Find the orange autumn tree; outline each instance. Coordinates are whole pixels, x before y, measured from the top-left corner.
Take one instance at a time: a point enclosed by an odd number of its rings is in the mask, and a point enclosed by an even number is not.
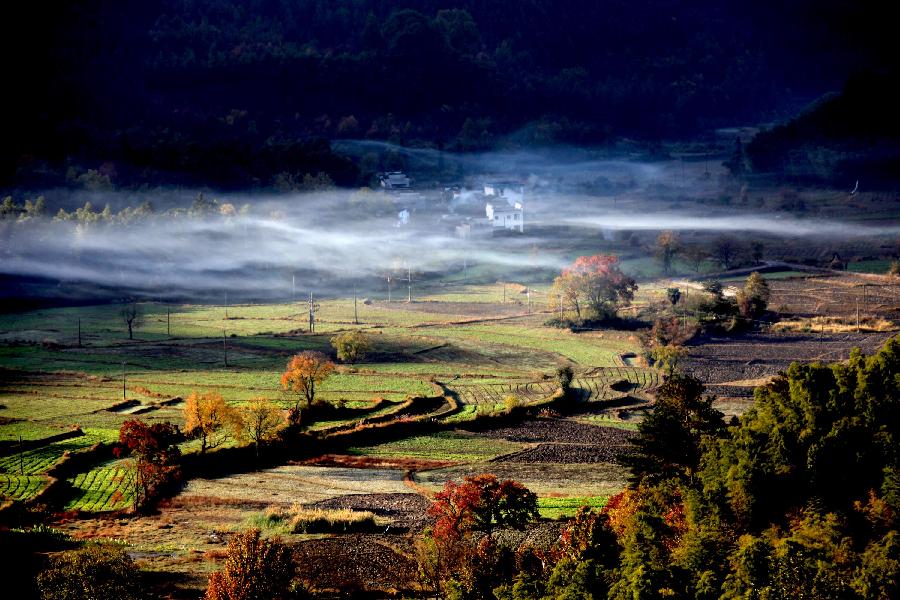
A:
[[[290,550],[277,539],[262,539],[259,529],[252,529],[245,532],[236,534],[229,541],[225,563],[222,570],[212,573],[209,577],[205,600],[254,600],[263,599],[278,600],[296,596],[292,592],[292,581],[294,577],[294,567]]]
[[[219,393],[213,391],[205,393],[192,392],[188,397],[183,410],[185,422],[182,430],[186,436],[198,439],[201,445],[200,451],[202,455],[209,449],[218,447],[229,439],[229,429],[233,428],[233,423],[236,417],[236,412],[223,399]]]
[[[614,315],[617,307],[629,305],[637,288],[635,281],[620,270],[617,256],[598,254],[591,256],[580,256],[555,279],[549,295],[550,308],[559,311],[574,310],[578,321],[586,317],[603,319]]]
[[[301,404],[305,399],[306,407],[311,406],[315,399],[316,386],[327,379],[336,367],[323,353],[312,351],[305,351],[291,358],[281,379],[282,388],[295,394],[294,404],[290,410],[289,418],[291,422],[296,424],[300,422]]]

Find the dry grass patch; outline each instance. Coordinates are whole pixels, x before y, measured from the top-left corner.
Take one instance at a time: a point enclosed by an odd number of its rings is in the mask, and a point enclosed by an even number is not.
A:
[[[893,331],[897,329],[897,324],[890,320],[879,317],[860,317],[858,324],[855,317],[832,317],[817,317],[783,320],[773,324],[772,330],[778,332],[815,332],[844,333],[867,332],[872,333]]]
[[[262,530],[285,534],[346,533],[357,533],[374,531],[378,525],[374,513],[367,511],[358,511],[350,509],[334,509],[308,508],[295,503],[291,508],[286,510],[278,506],[271,506],[262,515],[255,515],[248,519],[251,526],[258,527]]]

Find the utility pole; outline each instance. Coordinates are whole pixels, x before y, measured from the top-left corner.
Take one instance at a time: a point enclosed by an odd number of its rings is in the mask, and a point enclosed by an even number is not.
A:
[[[228,320],[228,298],[227,289],[225,292],[225,301],[224,310],[225,320]]]
[[[77,321],[77,337],[78,341],[77,344],[79,348],[82,347],[81,325],[81,318],[79,317]]]
[[[122,377],[123,389],[122,387],[123,393],[123,400],[126,400],[126,364],[123,360],[122,365]]]
[[[857,296],[856,301],[856,330],[858,334],[860,331],[860,321],[859,300]]]
[[[224,364],[225,368],[228,368],[227,351],[227,339],[226,330],[227,329],[223,328],[223,350]]]
[[[864,312],[867,316],[869,313],[868,307],[867,290],[868,284],[864,282],[863,286],[864,298]]]
[[[407,270],[408,268],[408,298],[407,302],[410,303],[411,301],[411,269],[408,265]]]
[[[558,298],[559,316],[560,322],[562,322],[564,318],[564,311],[562,299],[562,294],[558,294]]]
[[[312,292],[309,293],[308,310],[309,329],[312,334],[315,330],[314,304],[313,294]]]
[[[358,317],[357,298],[357,288],[355,284],[354,286],[354,323],[358,325],[359,323]]]

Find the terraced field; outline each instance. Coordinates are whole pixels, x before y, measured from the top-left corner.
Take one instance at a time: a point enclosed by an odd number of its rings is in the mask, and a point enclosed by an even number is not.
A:
[[[74,510],[86,512],[100,512],[122,510],[129,508],[133,500],[133,475],[121,464],[112,463],[106,466],[101,466],[79,474],[70,481],[73,492],[73,497],[66,506],[66,510]]]
[[[659,374],[656,370],[630,367],[599,367],[588,371],[586,375],[576,377],[571,384],[573,388],[583,390],[588,400],[595,401],[607,400],[620,396],[625,392],[645,394],[650,392],[659,385]],[[526,404],[546,398],[557,390],[558,384],[552,379],[548,378],[540,381],[489,383],[474,384],[470,383],[451,383],[450,387],[457,393],[462,403],[472,405],[502,406],[506,397],[511,396]]]
[[[38,475],[19,475],[7,473],[0,473],[0,499],[19,501],[23,501],[35,497],[48,482],[47,476]]]

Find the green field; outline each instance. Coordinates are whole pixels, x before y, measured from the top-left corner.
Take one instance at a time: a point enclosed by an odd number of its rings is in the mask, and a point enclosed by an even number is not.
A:
[[[542,518],[556,519],[570,517],[574,516],[580,508],[585,507],[596,509],[602,508],[608,500],[608,497],[600,496],[578,497],[553,497],[546,496],[538,498],[538,510]]]
[[[472,462],[488,459],[520,449],[522,445],[502,440],[496,440],[459,432],[441,432],[432,435],[411,437],[398,441],[364,447],[349,448],[348,453],[356,455],[383,458],[410,458],[454,462]]]
[[[47,483],[47,478],[39,475],[20,475],[5,473],[0,473],[0,500],[10,500],[21,501],[33,498]]]
[[[847,270],[851,272],[876,274],[883,275],[887,274],[892,261],[888,259],[876,259],[874,260],[870,260],[851,262],[847,263]]]
[[[67,453],[78,452],[99,441],[114,442],[121,423],[128,418],[183,424],[181,400],[194,391],[216,390],[235,407],[257,397],[266,397],[286,408],[294,399],[280,388],[280,374],[292,354],[312,349],[334,355],[329,340],[335,332],[360,328],[369,335],[373,347],[365,362],[342,366],[318,388],[318,398],[359,408],[369,406],[375,398],[384,398],[389,403],[364,416],[386,418],[410,397],[435,395],[437,380],[460,392],[461,409],[446,419],[450,425],[504,410],[502,390],[529,390],[520,401],[531,402],[553,391],[552,375],[560,364],[570,364],[578,371],[623,366],[621,355],[638,349],[634,334],[612,331],[581,333],[546,326],[546,283],[529,283],[531,306],[521,284],[507,284],[495,283],[476,284],[469,282],[447,280],[414,289],[414,302],[407,303],[399,288],[394,290],[394,301],[357,302],[359,325],[355,325],[353,299],[320,299],[316,333],[308,333],[305,303],[242,304],[225,306],[141,304],[144,321],[129,341],[117,304],[48,309],[0,315],[0,441],[38,440],[78,426],[88,435],[0,457],[1,496],[16,500],[29,500],[44,486],[44,474]],[[461,463],[479,462],[520,449],[522,445],[454,431],[350,450],[359,456],[420,459]],[[89,512],[119,510],[130,505],[126,474],[121,464],[96,465],[70,479],[73,496],[63,508]],[[345,425],[353,420],[328,420],[308,425],[314,432]],[[195,452],[200,444],[192,440],[181,445],[182,452]]]
[[[74,496],[66,506],[66,510],[77,510],[87,512],[95,512],[121,510],[130,507],[133,497],[133,492],[131,488],[132,476],[122,463],[114,463],[98,467],[78,475],[70,481],[73,490]]]

